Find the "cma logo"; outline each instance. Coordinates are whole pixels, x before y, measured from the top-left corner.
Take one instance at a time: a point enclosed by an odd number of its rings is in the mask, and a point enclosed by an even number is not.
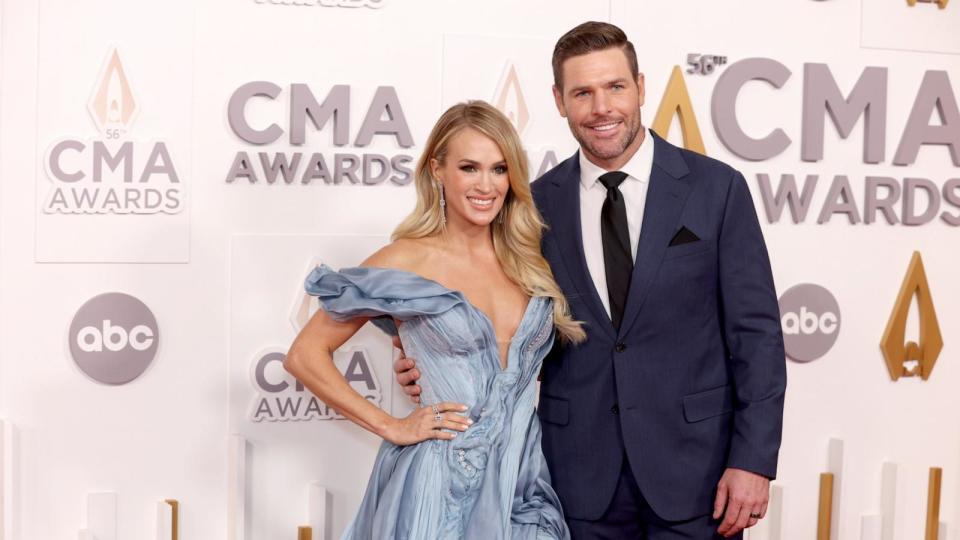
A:
[[[286,353],[278,349],[271,349],[257,355],[252,364],[252,381],[259,394],[254,403],[249,417],[254,421],[296,421],[344,419],[339,413],[321,401],[306,389],[302,383],[291,376],[282,368]],[[334,363],[351,387],[367,400],[379,407],[382,400],[382,388],[375,375],[370,355],[364,348],[350,347],[335,351],[333,355]]]
[[[67,137],[54,142],[44,155],[44,168],[53,185],[44,202],[43,211],[49,214],[176,214],[184,209],[184,190],[172,156],[165,141],[140,141],[129,138],[130,129],[140,106],[134,95],[117,50],[113,48],[97,80],[93,95],[88,104],[88,110],[101,136],[94,138]]]
[[[105,349],[110,351],[117,352],[129,347],[137,351],[146,351],[154,342],[154,331],[146,325],[137,325],[128,331],[121,326],[112,324],[111,320],[105,319],[102,323],[102,327],[88,326],[81,329],[77,335],[77,346],[84,352],[101,352]]]
[[[386,183],[405,185],[411,181],[413,157],[399,150],[384,154],[369,148],[375,138],[392,139],[401,150],[414,147],[414,140],[396,89],[390,86],[377,86],[355,137],[351,138],[351,104],[356,98],[350,85],[334,85],[320,101],[310,86],[300,83],[291,84],[282,99],[288,103],[287,113],[278,115],[276,107],[270,107],[284,92],[282,87],[270,81],[252,81],[239,86],[228,99],[227,119],[232,132],[244,142],[261,148],[259,152],[237,151],[226,177],[227,184],[242,178],[253,184],[263,179],[269,184],[341,184],[376,185]],[[333,151],[314,151],[317,144],[307,145],[307,132],[322,131],[329,125],[332,133]],[[262,147],[280,142],[285,137],[291,149],[281,148],[278,152]],[[285,125],[269,121],[269,110]]]
[[[784,292],[779,301],[785,350],[787,357],[798,362],[808,362],[818,359],[827,353],[835,343],[839,333],[841,322],[840,310],[837,301],[827,289],[815,284],[799,284]]]
[[[154,313],[139,299],[126,293],[112,292],[99,295],[89,300],[80,307],[72,320],[68,334],[70,353],[79,369],[92,379],[105,384],[117,385],[128,383],[143,374],[156,356],[160,340],[159,328]]]

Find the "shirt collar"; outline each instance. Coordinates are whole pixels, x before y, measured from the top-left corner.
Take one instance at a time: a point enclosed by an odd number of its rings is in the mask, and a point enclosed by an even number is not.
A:
[[[632,158],[619,170],[626,173],[628,177],[643,182],[648,182],[653,159],[653,148],[654,144],[650,131],[644,126],[644,139]],[[598,181],[600,176],[609,172],[593,163],[586,157],[582,150],[579,154],[579,160],[581,175],[581,184],[584,189],[591,189]]]

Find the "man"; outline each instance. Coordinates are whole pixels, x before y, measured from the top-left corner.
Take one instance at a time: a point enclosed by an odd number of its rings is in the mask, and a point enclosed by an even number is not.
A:
[[[549,226],[541,246],[577,320],[584,321],[588,340],[576,347],[557,347],[544,362],[539,409],[543,434],[543,450],[574,539],[615,538],[665,539],[735,537],[764,517],[780,444],[785,383],[785,361],[777,302],[768,257],[750,194],[742,175],[723,163],[673,146],[642,126],[640,110],[644,100],[644,77],[639,72],[634,48],[619,27],[590,21],[569,31],[556,44],[553,60],[555,102],[581,149],[532,184],[535,201]],[[398,379],[414,396],[416,372],[410,359],[397,361]]]

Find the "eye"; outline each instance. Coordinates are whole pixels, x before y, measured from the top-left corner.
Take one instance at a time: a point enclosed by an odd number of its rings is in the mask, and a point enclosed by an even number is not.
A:
[[[621,90],[625,88],[625,85],[621,83],[617,83],[613,85],[613,88],[617,90]]]
[[[502,175],[507,173],[507,166],[505,165],[499,165],[494,168],[494,170],[495,174]]]
[[[589,92],[584,90],[582,90],[574,93],[574,97],[578,97],[577,98],[585,96],[589,94]]]
[[[467,164],[460,166],[460,170],[464,171],[465,172],[474,172],[477,170],[476,169],[473,165]]]

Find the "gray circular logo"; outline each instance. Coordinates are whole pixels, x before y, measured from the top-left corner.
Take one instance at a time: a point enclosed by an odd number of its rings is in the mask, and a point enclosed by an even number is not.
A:
[[[154,315],[142,301],[128,294],[112,292],[99,295],[89,300],[78,310],[71,323],[68,336],[71,355],[81,370],[93,379],[106,384],[120,385],[134,380],[145,371],[155,356],[159,341],[158,325]]]
[[[787,290],[781,295],[779,303],[786,356],[797,362],[808,362],[818,359],[828,352],[836,342],[840,330],[841,318],[839,306],[835,298],[827,289],[815,284],[799,284]]]

